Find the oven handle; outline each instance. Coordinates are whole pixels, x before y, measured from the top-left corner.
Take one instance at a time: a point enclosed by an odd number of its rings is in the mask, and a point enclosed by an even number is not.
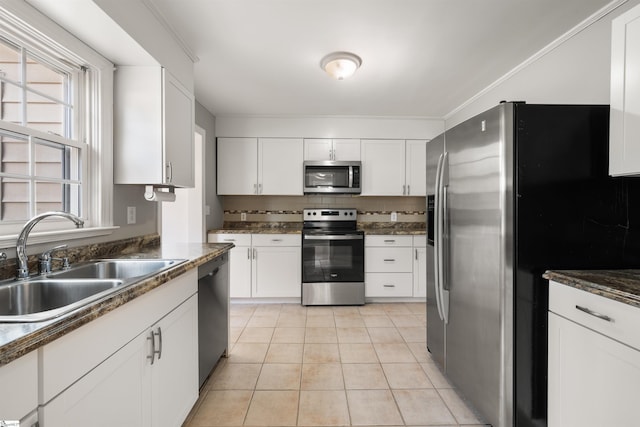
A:
[[[304,240],[364,240],[364,235],[304,235]]]

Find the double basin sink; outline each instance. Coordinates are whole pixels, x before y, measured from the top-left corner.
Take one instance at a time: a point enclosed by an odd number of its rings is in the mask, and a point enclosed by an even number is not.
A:
[[[185,261],[180,259],[107,259],[86,262],[68,269],[42,276],[38,276],[21,280],[11,280],[0,282],[0,323],[35,322],[49,320],[63,315],[100,299],[129,285],[173,267]]]

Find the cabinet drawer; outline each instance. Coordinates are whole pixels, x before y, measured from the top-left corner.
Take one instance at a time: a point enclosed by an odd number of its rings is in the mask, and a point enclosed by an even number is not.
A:
[[[365,273],[365,296],[370,297],[412,297],[412,273]]]
[[[412,255],[414,250],[410,247],[386,248],[370,247],[365,250],[365,272],[412,272],[413,262]]]
[[[252,234],[252,240],[253,246],[301,246],[301,235],[297,234]]]
[[[252,234],[236,233],[209,233],[209,243],[232,243],[238,246],[251,246],[252,240]]]
[[[416,247],[425,247],[427,246],[427,242],[426,235],[415,235],[417,236],[413,236],[413,246]]]
[[[395,247],[412,247],[412,236],[402,235],[403,236],[393,235],[366,235],[365,238],[365,246],[370,247]]]
[[[549,287],[549,311],[553,312],[568,319],[625,344],[640,350],[640,335],[637,331],[637,327],[640,323],[640,309],[632,306],[565,285],[551,281]],[[584,312],[581,308],[599,315],[607,316],[611,319],[608,321],[591,314]]]

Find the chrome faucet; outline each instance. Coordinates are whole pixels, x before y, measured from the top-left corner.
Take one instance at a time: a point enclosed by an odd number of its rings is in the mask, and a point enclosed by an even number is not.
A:
[[[76,228],[82,228],[84,224],[84,221],[75,215],[70,213],[53,211],[54,212],[46,212],[35,216],[26,223],[22,229],[17,240],[16,247],[16,254],[18,266],[17,267],[17,279],[27,278],[29,275],[29,271],[26,252],[26,244],[29,234],[36,224],[45,218],[55,216],[65,218],[75,223]]]

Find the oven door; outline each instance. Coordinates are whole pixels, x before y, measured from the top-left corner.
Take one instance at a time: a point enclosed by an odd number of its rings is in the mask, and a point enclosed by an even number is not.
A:
[[[303,233],[302,246],[302,283],[356,282],[364,283],[364,233],[360,231],[346,232],[329,232],[312,231]]]

